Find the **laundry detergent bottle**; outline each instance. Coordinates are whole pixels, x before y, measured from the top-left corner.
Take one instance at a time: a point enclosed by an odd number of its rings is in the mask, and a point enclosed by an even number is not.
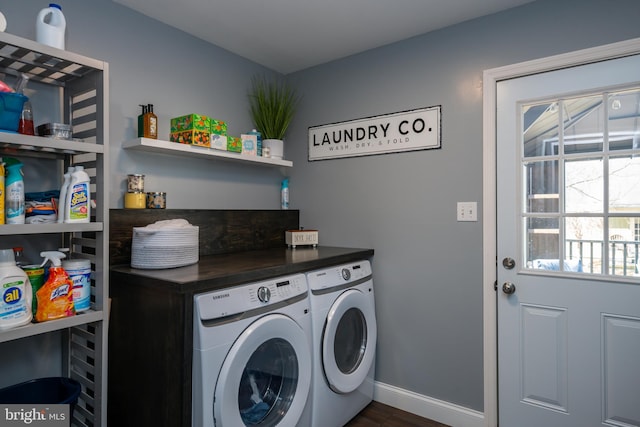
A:
[[[64,14],[62,12],[62,7],[55,3],[50,3],[48,7],[43,9],[38,13],[36,21],[36,41],[40,43],[60,49],[65,49],[65,43],[66,21]]]
[[[79,164],[71,175],[69,184],[67,190],[66,199],[64,207],[64,223],[86,223],[90,222],[90,178],[82,166]]]
[[[0,330],[4,330],[28,324],[32,319],[32,292],[29,280],[25,272],[16,265],[14,255],[13,249],[0,249],[0,290],[2,297],[0,304]]]
[[[65,215],[66,207],[65,209],[67,193],[72,174],[75,170],[75,167],[69,166],[66,172],[63,176],[63,183],[59,195],[58,205],[57,222],[59,223],[63,223],[65,219]]]
[[[65,257],[63,253],[56,251],[46,251],[39,254],[45,259],[41,266],[43,266],[50,261],[52,265],[49,269],[49,275],[47,280],[41,288],[36,292],[37,306],[35,321],[42,322],[67,317],[75,315],[75,311],[73,297],[73,283],[61,264],[61,259]]]

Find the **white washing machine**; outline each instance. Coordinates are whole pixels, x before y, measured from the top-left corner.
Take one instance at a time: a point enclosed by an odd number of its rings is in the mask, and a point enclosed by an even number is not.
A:
[[[369,261],[361,261],[307,273],[307,278],[311,300],[312,325],[313,371],[311,399],[312,427],[342,427],[372,401],[374,388],[375,357],[377,334],[373,285],[371,265]]]
[[[299,274],[196,295],[194,299],[193,402],[192,426],[197,427],[273,427],[306,427],[310,425],[310,408],[308,404],[312,365],[310,336],[311,332],[310,302],[305,275]]]

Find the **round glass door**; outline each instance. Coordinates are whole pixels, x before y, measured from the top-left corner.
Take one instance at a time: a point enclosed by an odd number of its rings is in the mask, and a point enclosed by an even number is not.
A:
[[[338,297],[328,312],[322,345],[323,366],[326,379],[331,389],[338,393],[350,393],[359,387],[365,379],[374,361],[377,333],[374,307],[368,296],[356,289],[352,289],[345,292]]]
[[[266,341],[252,354],[243,372],[240,382],[238,394],[238,402],[241,418],[245,426],[273,426],[280,422],[283,414],[287,413],[295,395],[298,377],[298,361],[293,347],[285,340],[277,338]]]
[[[264,317],[251,324],[239,337],[231,348],[221,368],[216,386],[213,406],[214,416],[221,425],[271,427],[295,427],[300,419],[305,406],[310,387],[311,377],[311,356],[307,336],[300,326],[288,317],[278,314],[273,314]]]
[[[338,369],[344,374],[350,374],[354,372],[361,363],[364,356],[367,345],[367,335],[366,320],[362,312],[356,308],[349,308],[340,319],[336,332],[334,348],[334,355]]]

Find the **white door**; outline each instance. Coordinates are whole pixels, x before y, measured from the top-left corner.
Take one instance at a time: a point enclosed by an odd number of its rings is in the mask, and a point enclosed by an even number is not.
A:
[[[497,84],[497,226],[498,387],[499,425],[503,427],[548,427],[640,426],[640,203],[640,56],[633,56],[502,81]]]

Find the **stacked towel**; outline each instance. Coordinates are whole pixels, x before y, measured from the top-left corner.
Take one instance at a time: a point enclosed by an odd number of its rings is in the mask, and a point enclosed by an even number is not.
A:
[[[30,224],[55,223],[57,220],[57,201],[59,197],[59,190],[49,190],[51,191],[25,193],[25,223]]]

